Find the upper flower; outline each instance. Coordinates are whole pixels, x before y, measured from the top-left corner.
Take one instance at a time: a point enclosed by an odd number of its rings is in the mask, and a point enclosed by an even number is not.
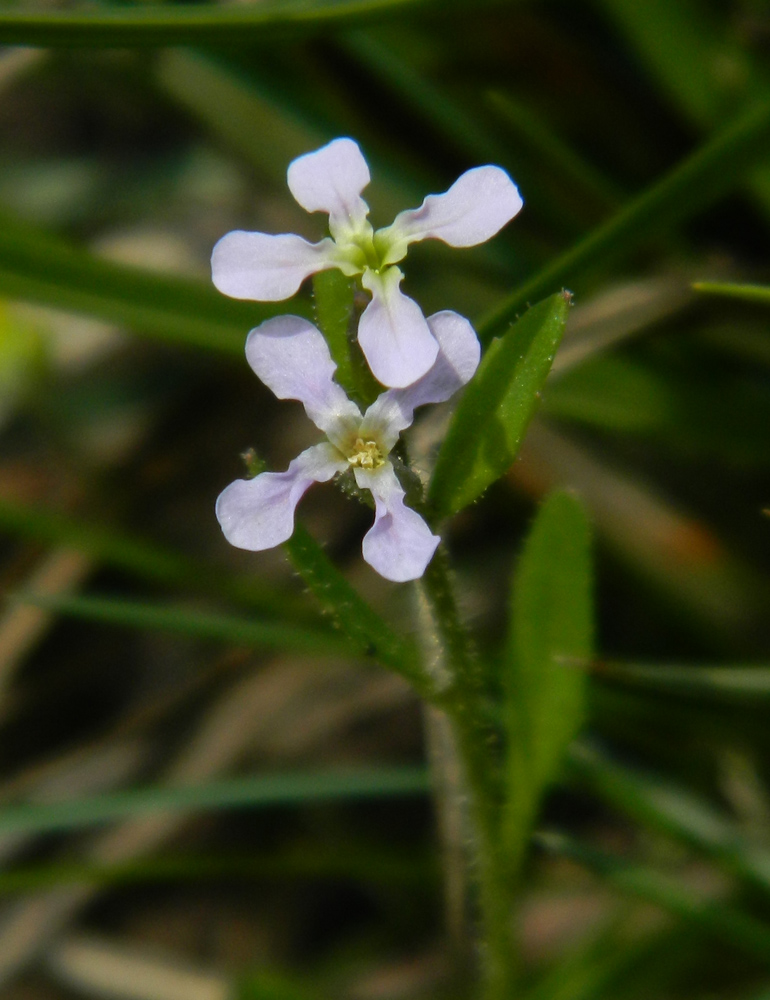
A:
[[[274,317],[250,332],[245,348],[249,365],[278,398],[300,400],[310,418],[328,439],[303,451],[283,473],[263,473],[252,479],[232,482],[217,498],[216,513],[227,540],[238,547],[255,551],[271,548],[287,540],[293,532],[295,506],[312,483],[330,481],[336,474],[352,469],[358,487],[370,490],[375,502],[375,521],[363,540],[363,558],[385,578],[398,582],[420,578],[440,541],[418,513],[405,505],[405,494],[388,457],[403,430],[411,425],[417,406],[445,401],[470,379],[479,363],[479,343],[469,322],[454,312],[443,311],[428,318],[427,323],[437,345],[437,356],[428,373],[405,389],[391,389],[381,394],[363,415],[333,378],[336,368],[322,334],[307,320],[294,316]]]
[[[212,256],[213,282],[220,291],[235,298],[275,302],[292,296],[306,277],[323,269],[338,268],[347,276],[361,275],[361,283],[372,295],[358,326],[358,340],[372,372],[384,386],[406,387],[425,374],[436,359],[439,347],[418,304],[399,290],[403,274],[395,265],[405,257],[409,243],[425,239],[436,238],[454,247],[471,247],[493,237],[523,206],[517,189],[505,171],[495,166],[482,166],[467,171],[443,194],[427,196],[420,208],[400,212],[391,226],[375,231],[368,219],[368,207],[360,194],[370,181],[369,169],[356,142],[344,137],[293,161],[288,168],[288,185],[296,201],[309,212],[328,212],[330,236],[313,245],[295,234],[272,235],[239,231],[228,233],[215,245]]]

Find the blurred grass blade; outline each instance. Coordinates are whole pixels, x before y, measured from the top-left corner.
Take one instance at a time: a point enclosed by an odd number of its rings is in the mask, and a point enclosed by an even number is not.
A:
[[[272,851],[264,850],[249,854],[175,854],[171,856],[149,858],[123,864],[73,863],[44,863],[0,871],[0,896],[75,883],[103,886],[168,881],[185,882],[213,879],[291,880],[296,879],[352,879],[365,883],[388,886],[398,885],[423,890],[434,887],[438,875],[434,857],[405,849],[391,849],[367,844],[358,848],[348,843],[343,851],[314,843],[310,850],[306,844],[300,848],[289,846]]]
[[[208,4],[149,5],[138,7],[103,7],[81,10],[29,11],[7,10],[0,13],[0,44],[54,47],[119,47],[200,44],[243,43],[245,38],[264,38],[269,33],[291,34],[314,32],[389,16],[402,16],[414,9],[437,5],[437,0],[328,0],[311,4],[304,0],[263,0],[259,3],[240,7],[231,7]]]
[[[399,673],[424,695],[431,690],[423,675],[416,646],[394,632],[391,628],[358,593],[334,565],[319,545],[301,524],[297,524],[293,536],[283,545],[290,560],[333,624],[349,638],[361,655],[371,657]]]
[[[752,107],[683,161],[658,182],[630,201],[616,214],[539,272],[482,319],[477,329],[483,342],[504,330],[507,325],[527,304],[563,285],[572,285],[576,276],[587,268],[621,260],[652,235],[664,233],[676,223],[685,219],[726,192],[746,175],[747,170],[756,159],[767,152],[770,145],[770,100],[765,100]]]
[[[543,795],[562,766],[564,754],[583,722],[587,668],[592,656],[593,615],[590,531],[583,505],[568,493],[556,493],[547,498],[539,510],[515,572],[510,614],[511,620],[505,659],[505,711],[507,742],[507,798],[503,825],[504,846],[515,871],[525,848]]]
[[[404,766],[398,768],[364,769],[249,776],[198,785],[170,787],[155,786],[58,803],[5,806],[0,809],[0,833],[20,832],[37,833],[78,829],[141,814],[164,812],[191,812],[229,808],[260,808],[334,801],[355,801],[359,799],[422,795],[428,791],[428,779],[424,768]]]
[[[770,926],[721,900],[716,901],[704,900],[694,893],[691,885],[646,867],[631,864],[559,834],[547,833],[538,837],[539,843],[550,851],[570,858],[594,871],[613,887],[659,906],[712,936],[728,943],[742,952],[770,964]]]
[[[614,183],[589,163],[548,126],[544,120],[527,106],[509,95],[493,90],[487,96],[488,103],[510,128],[513,134],[512,141],[526,143],[541,162],[548,163],[550,169],[558,173],[563,184],[594,201],[604,209],[616,208],[622,200],[620,192]]]
[[[697,282],[692,285],[695,291],[709,295],[727,297],[764,305],[770,305],[770,286],[766,286],[750,284],[739,284],[704,282]]]
[[[321,656],[353,655],[353,651],[345,639],[331,632],[299,625],[295,622],[260,621],[223,615],[204,613],[184,608],[98,597],[49,595],[17,592],[10,595],[13,600],[38,606],[56,613],[82,619],[137,629],[153,629],[175,632],[190,636],[261,648],[289,650]]]
[[[770,666],[756,665],[711,666],[668,664],[648,665],[609,661],[600,663],[596,671],[597,676],[638,688],[699,698],[703,697],[720,701],[737,700],[754,702],[758,698],[770,698]]]
[[[205,562],[201,562],[131,535],[88,520],[80,520],[38,507],[18,504],[0,498],[0,531],[32,541],[67,546],[81,551],[106,564],[128,572],[141,579],[228,598],[252,607],[288,618],[308,618],[310,609],[307,601],[273,584],[262,583],[256,576],[240,577],[230,575],[224,568]]]
[[[4,215],[0,220],[0,295],[34,302],[62,309],[96,316],[140,333],[179,344],[242,356],[246,335],[251,328],[269,316],[286,310],[308,316],[309,305],[298,300],[270,305],[232,300],[222,295],[206,283],[153,273],[136,267],[109,262]]]
[[[684,788],[622,766],[600,754],[596,749],[585,744],[572,746],[569,760],[570,768],[598,794],[616,808],[637,820],[684,841],[723,864],[732,872],[766,892],[770,891],[770,851],[746,840],[735,823],[712,805]]]
[[[568,294],[557,294],[529,309],[504,337],[492,343],[484,356],[476,374],[464,391],[438,456],[428,495],[429,504],[439,516],[455,513],[475,500],[512,465],[527,427],[538,403],[539,395],[564,331],[570,299]]]

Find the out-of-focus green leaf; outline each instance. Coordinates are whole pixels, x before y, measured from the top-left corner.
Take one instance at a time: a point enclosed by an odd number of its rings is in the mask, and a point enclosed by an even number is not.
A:
[[[505,659],[505,710],[507,745],[507,798],[503,823],[505,850],[515,863],[519,860],[537,814],[541,798],[560,769],[566,749],[583,723],[587,668],[592,656],[593,617],[590,530],[582,503],[567,493],[554,493],[541,506],[516,569],[511,604],[511,621]]]
[[[759,59],[753,59],[750,46],[742,43],[739,33],[715,17],[713,9],[693,0],[679,0],[675,3],[659,0],[639,4],[633,0],[601,0],[602,6],[624,34],[629,45],[640,57],[668,99],[701,128],[721,123],[730,115],[745,109],[754,101],[766,99],[770,89],[770,79]],[[765,212],[770,211],[770,169],[763,163],[752,168],[748,178],[751,188]]]
[[[645,431],[659,426],[674,410],[675,399],[665,383],[648,368],[622,358],[598,356],[588,360],[550,381],[543,397],[543,414],[621,431]]]
[[[510,128],[513,138],[528,145],[539,160],[560,175],[564,185],[581,193],[606,208],[616,208],[622,199],[619,191],[612,181],[590,164],[558,135],[549,126],[540,116],[519,100],[515,100],[509,95],[495,91],[487,95],[488,102]]]
[[[455,513],[479,497],[485,489],[511,466],[538,402],[539,396],[564,331],[570,299],[568,292],[553,296],[528,310],[506,335],[492,343],[484,356],[476,374],[465,390],[438,456],[428,495],[429,504],[439,516]]]
[[[423,795],[428,791],[428,777],[424,768],[405,766],[397,768],[343,770],[261,775],[229,779],[205,784],[169,787],[157,786],[56,803],[12,805],[0,808],[0,833],[18,832],[39,833],[83,828],[141,814],[164,812],[189,812],[243,807],[258,808],[374,798]]]
[[[741,180],[756,159],[767,153],[770,140],[770,101],[765,100],[753,106],[683,161],[658,182],[630,201],[606,222],[590,233],[572,248],[555,259],[482,319],[478,327],[480,338],[484,341],[501,332],[514,316],[530,302],[565,284],[574,287],[575,277],[588,268],[621,260],[652,235],[663,233],[724,193]]]
[[[688,666],[677,664],[639,664],[608,661],[601,664],[597,670],[597,675],[632,687],[718,701],[751,701],[770,697],[770,666],[762,665],[702,666],[698,665]]]
[[[344,638],[332,632],[291,622],[261,621],[224,615],[204,613],[186,608],[126,601],[120,599],[16,592],[11,599],[41,607],[59,614],[131,628],[164,630],[201,638],[261,648],[284,649],[318,655],[336,656],[345,655],[352,656],[354,652]]]
[[[245,35],[262,38],[277,32],[283,35],[319,31],[378,18],[396,16],[436,4],[436,0],[324,0],[317,2],[302,0],[263,0],[258,4],[233,8],[214,5],[181,4],[173,6],[158,4],[129,7],[98,8],[86,10],[37,11],[6,10],[0,14],[0,43],[8,45],[83,47],[121,47],[195,44],[242,43]]]
[[[613,887],[655,904],[720,940],[730,943],[733,947],[766,963],[770,962],[770,926],[723,901],[702,901],[693,892],[691,887],[682,881],[649,868],[628,863],[562,835],[549,833],[539,836],[538,841],[547,849],[575,860],[596,872]]]
[[[637,820],[682,840],[711,856],[737,875],[766,892],[770,891],[770,852],[763,847],[748,841],[733,822],[715,807],[686,789],[617,764],[586,744],[573,745],[569,760],[573,771],[605,800]]]
[[[65,310],[97,316],[142,334],[184,345],[240,356],[249,329],[269,316],[286,311],[309,315],[309,305],[296,299],[289,303],[267,304],[236,301],[220,294],[213,287],[197,281],[157,274],[134,267],[109,262],[4,216],[0,222],[0,295],[44,304]]]
[[[709,295],[722,296],[770,306],[770,286],[765,286],[749,284],[739,284],[704,282],[697,282],[693,284],[694,290]]]
[[[32,864],[9,871],[0,871],[0,896],[75,883],[103,886],[165,881],[185,882],[212,879],[292,880],[348,878],[375,885],[399,885],[424,889],[437,883],[438,870],[433,856],[415,854],[414,849],[384,849],[378,846],[346,844],[344,852],[337,847],[327,849],[315,842],[311,848],[304,844],[300,847],[287,846],[275,851],[240,855],[229,852],[225,855],[183,854],[145,859],[123,864],[74,863]]]
[[[88,554],[106,564],[126,571],[142,579],[228,598],[287,619],[308,618],[308,604],[292,593],[264,583],[252,575],[247,578],[233,577],[220,567],[194,560],[184,555],[90,520],[79,520],[39,507],[16,504],[0,497],[0,531],[34,541],[71,547]]]

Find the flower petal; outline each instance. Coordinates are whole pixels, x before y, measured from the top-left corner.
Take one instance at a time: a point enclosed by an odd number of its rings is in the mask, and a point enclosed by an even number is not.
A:
[[[362,284],[372,292],[372,300],[364,311],[359,322],[358,335],[359,343],[374,376],[385,386],[402,387],[409,385],[425,374],[434,362],[438,352],[438,346],[417,303],[402,293],[399,286],[403,276],[399,268],[389,267],[379,274],[367,269],[362,276]]]
[[[246,344],[246,355],[249,365],[279,399],[296,399],[302,402],[307,414],[316,426],[336,441],[360,421],[360,411],[333,378],[336,367],[324,338],[314,325],[304,318],[290,315],[283,315],[269,319],[250,332]]]
[[[456,313],[446,310],[428,317],[427,323],[439,345],[439,353],[433,365],[425,375],[413,384],[401,389],[391,389],[381,394],[369,408],[364,416],[360,431],[363,436],[376,436],[388,451],[393,447],[401,431],[410,426],[414,417],[414,410],[421,405],[443,402],[469,381],[475,372],[480,360],[480,345],[476,334],[468,320]]]
[[[388,264],[402,260],[409,243],[428,238],[438,239],[454,247],[470,247],[486,241],[493,236],[520,211],[523,203],[517,188],[506,172],[497,166],[489,165],[475,168],[464,173],[445,193],[426,197],[420,208],[401,212],[390,227],[377,233],[376,242],[387,249],[383,263]]]
[[[325,442],[305,450],[291,462],[285,473],[263,473],[252,479],[234,481],[219,496],[216,503],[216,516],[228,541],[236,547],[253,551],[269,549],[287,540],[293,534],[295,509],[304,493],[313,482],[325,482],[347,467],[347,463],[331,445]]]
[[[270,235],[263,233],[236,230],[227,234],[218,241],[213,250],[211,259],[213,283],[220,292],[234,298],[261,301],[280,301],[293,295],[308,276],[324,269],[339,266],[337,248],[329,238],[313,245],[295,234]]]
[[[405,494],[390,463],[386,463],[377,470],[353,469],[358,487],[368,489],[372,492],[375,502],[375,522],[363,539],[362,549],[364,558],[382,577],[395,582],[403,582],[421,577],[439,544],[440,538],[432,534],[427,524],[419,514],[404,504]]]
[[[330,215],[330,229],[335,239],[343,239],[351,233],[360,231],[366,224],[368,206],[360,195],[370,180],[369,168],[357,144],[351,138],[339,138],[319,149],[296,159],[289,165],[287,177],[289,188],[296,201],[309,212],[324,211]]]

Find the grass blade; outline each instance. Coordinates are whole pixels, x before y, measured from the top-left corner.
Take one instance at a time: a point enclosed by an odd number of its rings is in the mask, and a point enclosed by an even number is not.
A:
[[[537,406],[539,396],[563,333],[570,301],[568,293],[555,295],[527,311],[508,333],[489,347],[476,374],[465,390],[438,456],[428,495],[429,504],[439,516],[455,513],[476,499],[513,464],[524,434]]]
[[[290,623],[280,623],[204,613],[183,608],[97,597],[46,595],[17,592],[10,596],[13,600],[38,606],[56,613],[82,619],[132,628],[170,631],[200,638],[242,645],[300,652],[323,656],[352,655],[351,647],[343,638],[331,632]]]
[[[710,295],[727,297],[764,305],[770,305],[770,287],[751,284],[739,284],[704,282],[697,282],[692,286],[695,291]]]
[[[242,357],[243,347],[249,329],[281,310],[309,315],[309,305],[295,299],[288,303],[268,304],[244,302],[226,298],[206,283],[158,274],[135,267],[108,262],[53,236],[42,233],[4,215],[0,220],[0,295],[96,316],[144,334],[175,343]]]
[[[402,16],[405,12],[438,5],[436,0],[325,0],[321,3],[309,3],[305,0],[263,0],[258,4],[232,8],[213,5],[180,4],[173,6],[158,4],[135,7],[102,7],[97,9],[35,12],[12,10],[0,14],[0,44],[54,47],[122,47],[198,44],[244,43],[244,36],[261,37],[277,33],[282,35],[313,32],[389,17]]]
[[[754,161],[767,151],[770,138],[770,101],[765,100],[753,106],[672,170],[665,177],[633,199],[607,221],[549,264],[483,318],[478,326],[479,337],[484,341],[504,331],[507,325],[527,304],[563,285],[573,285],[576,276],[589,267],[618,261],[636,249],[642,241],[657,233],[662,233],[723,194],[743,178]]]
[[[597,668],[597,676],[633,687],[691,697],[702,697],[723,701],[747,700],[754,703],[756,699],[770,697],[770,667],[761,665],[703,666],[687,666],[676,664],[641,664],[621,663],[609,661],[600,663]]]
[[[185,813],[230,808],[262,808],[334,801],[354,801],[371,798],[423,795],[428,791],[428,777],[423,767],[406,767],[248,776],[198,785],[170,787],[155,786],[58,803],[6,806],[0,809],[0,833],[22,832],[39,834],[45,832],[80,829],[142,814],[165,812]]]
[[[723,901],[703,901],[693,894],[692,887],[673,877],[668,876],[649,868],[628,863],[603,852],[598,851],[562,835],[548,833],[538,838],[540,843],[548,849],[565,856],[593,870],[611,885],[619,890],[655,904],[714,937],[727,942],[740,951],[766,963],[770,962],[770,926],[754,918]]]
[[[766,892],[770,891],[770,852],[747,841],[735,823],[713,806],[688,790],[652,776],[637,772],[609,760],[593,748],[583,744],[573,746],[570,756],[570,766],[581,779],[587,782],[595,792],[615,807],[637,820],[685,842],[720,862],[733,873]]]

